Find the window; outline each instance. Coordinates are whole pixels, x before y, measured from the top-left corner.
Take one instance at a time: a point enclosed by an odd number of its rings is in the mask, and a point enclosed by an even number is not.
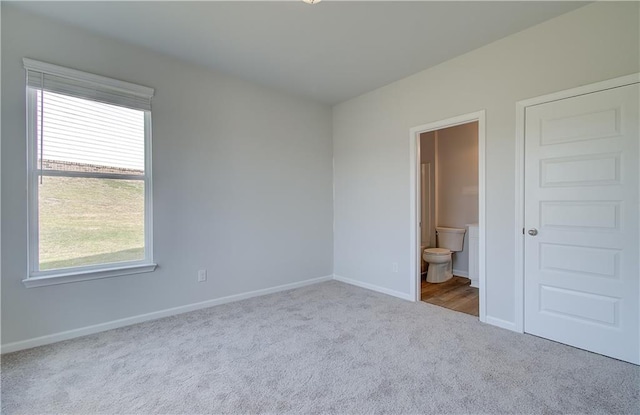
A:
[[[23,282],[29,287],[152,271],[156,268],[152,258],[151,113],[151,100],[153,89],[24,58],[27,86],[28,171],[29,191],[29,274]]]

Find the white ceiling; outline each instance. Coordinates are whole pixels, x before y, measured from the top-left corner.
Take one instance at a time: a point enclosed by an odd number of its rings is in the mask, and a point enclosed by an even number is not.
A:
[[[310,6],[301,1],[127,2],[84,2],[11,2],[17,7],[102,34],[224,72],[260,84],[277,88],[329,104],[334,104],[362,94],[584,5],[580,2],[500,1],[496,2],[372,1],[365,2],[327,1]]]

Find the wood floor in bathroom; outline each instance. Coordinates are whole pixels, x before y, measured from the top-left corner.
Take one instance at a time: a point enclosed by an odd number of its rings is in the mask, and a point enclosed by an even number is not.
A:
[[[443,283],[434,284],[426,282],[423,277],[421,284],[421,300],[425,302],[468,314],[478,316],[479,314],[479,292],[478,288],[471,287],[469,279],[457,276]]]

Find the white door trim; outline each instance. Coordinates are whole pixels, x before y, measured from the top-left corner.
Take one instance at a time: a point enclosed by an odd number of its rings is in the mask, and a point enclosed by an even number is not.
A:
[[[485,209],[485,202],[486,188],[485,177],[486,119],[485,110],[480,111],[422,125],[410,129],[410,246],[414,248],[410,252],[409,274],[410,278],[410,297],[415,301],[420,301],[420,264],[421,256],[419,252],[419,233],[418,224],[421,210],[419,193],[420,189],[419,179],[420,175],[419,149],[418,142],[420,134],[445,128],[477,121],[478,125],[478,154],[479,168],[478,185],[479,195],[478,199],[479,207],[479,265],[479,318],[481,322],[486,322],[486,302],[485,243],[486,216]]]
[[[516,173],[515,190],[516,199],[515,208],[515,290],[514,294],[515,304],[515,330],[524,333],[524,244],[524,202],[525,198],[524,187],[525,174],[524,170],[525,144],[525,112],[527,107],[587,94],[628,85],[640,82],[640,73],[629,75],[574,88],[516,102],[516,143],[515,175]]]

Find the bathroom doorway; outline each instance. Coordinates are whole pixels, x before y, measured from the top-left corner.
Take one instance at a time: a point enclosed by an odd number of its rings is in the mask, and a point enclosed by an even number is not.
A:
[[[412,215],[412,246],[416,248],[412,260],[415,279],[412,283],[415,299],[456,311],[477,316],[484,322],[484,172],[484,111],[417,127],[411,130],[412,181],[412,206],[416,207]]]

